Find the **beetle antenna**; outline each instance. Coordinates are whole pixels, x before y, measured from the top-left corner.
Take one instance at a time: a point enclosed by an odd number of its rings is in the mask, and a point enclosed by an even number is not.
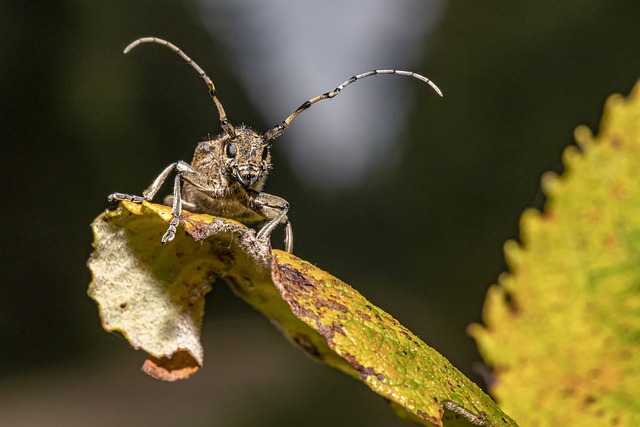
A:
[[[357,81],[371,76],[383,74],[393,74],[412,77],[422,81],[430,85],[438,95],[443,96],[441,91],[436,84],[427,78],[419,74],[413,72],[400,70],[372,70],[361,74],[352,76],[351,78],[341,84],[332,91],[323,94],[315,97],[307,101],[300,106],[281,123],[264,133],[265,140],[271,140],[279,137],[295,118],[314,104],[323,100],[336,97],[344,88]]]
[[[222,129],[232,140],[236,136],[234,127],[227,118],[225,111],[217,96],[216,89],[212,81],[201,67],[179,48],[170,42],[156,37],[144,37],[136,40],[129,44],[124,50],[124,54],[126,54],[136,47],[143,43],[156,43],[167,47],[177,54],[198,73],[205,82],[209,89],[209,93],[218,111]]]

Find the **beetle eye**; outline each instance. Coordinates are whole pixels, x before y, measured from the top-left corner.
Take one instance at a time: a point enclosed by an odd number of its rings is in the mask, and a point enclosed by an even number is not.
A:
[[[262,153],[262,160],[266,160],[269,154],[269,147],[264,147]]]
[[[233,158],[235,157],[237,153],[237,149],[235,145],[230,143],[226,145],[226,153],[228,157]]]

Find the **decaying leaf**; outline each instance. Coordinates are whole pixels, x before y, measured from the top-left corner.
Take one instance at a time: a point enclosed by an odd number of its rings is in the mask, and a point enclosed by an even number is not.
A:
[[[470,329],[487,363],[494,368],[495,381],[491,388],[502,407],[523,425],[540,426],[636,426],[640,425],[640,82],[627,99],[615,94],[607,101],[599,135],[595,138],[586,127],[577,128],[575,134],[579,147],[569,147],[564,154],[565,171],[560,178],[547,174],[542,183],[548,198],[543,213],[531,210],[524,213],[521,220],[521,243],[507,242],[505,252],[510,272],[500,277],[499,283],[489,290],[484,309],[485,326],[473,325]]]
[[[445,408],[455,414],[449,414],[452,422],[458,413],[475,424],[499,426],[514,425],[510,419],[497,408],[492,400],[437,352],[427,345],[390,315],[372,304],[350,286],[309,263],[285,252],[273,251],[272,275],[276,286],[290,306],[294,314],[325,337],[331,349],[351,364],[361,380],[377,393],[400,405],[410,413],[435,425],[441,425]]]
[[[313,357],[363,381],[374,391],[393,403],[394,410],[425,425],[448,426],[468,425],[513,426],[513,421],[500,410],[490,398],[439,354],[382,310],[374,306],[351,287],[314,266],[290,254],[275,250],[255,239],[255,231],[231,220],[183,212],[180,231],[170,245],[161,245],[160,240],[172,215],[169,207],[145,203],[140,205],[123,201],[116,210],[105,212],[93,222],[95,250],[89,262],[94,278],[88,292],[98,303],[105,330],[121,332],[134,347],[146,351],[150,356],[144,366],[145,372],[159,379],[176,380],[192,375],[203,364],[203,353],[199,338],[205,295],[215,277],[225,278],[235,293],[275,322],[286,336]]]
[[[143,368],[145,372],[157,378],[171,381],[188,377],[200,368],[203,362],[203,350],[200,343],[200,329],[204,306],[204,298],[216,276],[225,278],[234,292],[266,315],[281,327],[286,336],[303,347],[307,347],[320,360],[339,359],[328,349],[325,340],[304,324],[295,318],[271,282],[270,273],[269,246],[255,240],[255,232],[232,220],[184,212],[181,226],[188,234],[179,232],[170,245],[161,245],[160,240],[171,217],[171,207],[145,203],[141,205],[123,201],[116,210],[103,213],[92,224],[95,239],[94,250],[88,264],[93,274],[93,280],[89,288],[89,295],[98,303],[103,326],[107,331],[118,331],[137,349],[142,349],[150,355]],[[351,368],[344,362],[334,361],[337,366],[347,371]]]

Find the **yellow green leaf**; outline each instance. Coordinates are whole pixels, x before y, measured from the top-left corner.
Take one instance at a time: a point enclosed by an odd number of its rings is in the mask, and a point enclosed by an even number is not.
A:
[[[543,187],[548,198],[543,212],[528,210],[521,217],[521,243],[509,242],[504,247],[509,269],[488,292],[484,309],[484,326],[472,325],[470,329],[486,362],[494,368],[495,378],[491,390],[504,409],[523,425],[549,426],[640,425],[640,83],[627,99],[615,94],[607,101],[599,135],[594,137],[586,127],[579,127],[575,133],[578,147],[568,147],[564,154],[565,170],[561,177],[548,174],[543,179]]]
[[[515,425],[494,403],[491,399],[436,351],[427,345],[390,315],[372,304],[355,290],[343,282],[311,264],[285,252],[273,251],[272,275],[276,286],[290,306],[294,314],[325,337],[331,349],[351,364],[361,380],[377,393],[398,404],[410,413],[435,425],[441,425],[444,409],[450,410],[448,422],[454,422],[458,413],[475,424],[499,426]]]
[[[513,421],[500,410],[490,398],[439,354],[384,311],[376,307],[351,287],[309,263],[287,253],[271,249],[268,243],[256,240],[255,231],[231,220],[183,212],[180,224],[182,230],[168,246],[159,243],[171,217],[171,208],[154,204],[122,202],[116,210],[103,213],[92,224],[95,236],[94,251],[88,263],[94,277],[88,294],[97,301],[104,329],[121,332],[134,348],[141,349],[151,355],[142,368],[149,374],[164,381],[186,378],[203,365],[203,352],[200,342],[200,329],[204,306],[204,297],[215,277],[224,277],[235,293],[272,320],[287,337],[313,357],[359,379],[388,400],[399,415],[427,425],[459,426],[463,425],[514,426]]]

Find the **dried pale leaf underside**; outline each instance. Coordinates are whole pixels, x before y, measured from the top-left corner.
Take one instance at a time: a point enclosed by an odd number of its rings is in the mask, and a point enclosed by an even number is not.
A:
[[[145,350],[150,356],[142,369],[158,379],[175,380],[189,377],[203,365],[203,351],[200,341],[200,330],[204,306],[204,297],[216,277],[225,278],[235,293],[272,320],[287,337],[313,357],[361,380],[377,393],[389,400],[398,414],[426,425],[460,426],[465,425],[511,426],[516,424],[498,408],[492,400],[445,359],[384,311],[373,305],[351,287],[316,267],[288,253],[271,249],[269,244],[255,240],[255,231],[231,220],[184,212],[179,233],[170,245],[161,245],[160,239],[171,216],[169,207],[146,203],[139,205],[123,201],[117,209],[100,215],[92,225],[95,237],[94,250],[88,264],[94,275],[88,294],[97,301],[104,328],[124,335],[134,348]]]

